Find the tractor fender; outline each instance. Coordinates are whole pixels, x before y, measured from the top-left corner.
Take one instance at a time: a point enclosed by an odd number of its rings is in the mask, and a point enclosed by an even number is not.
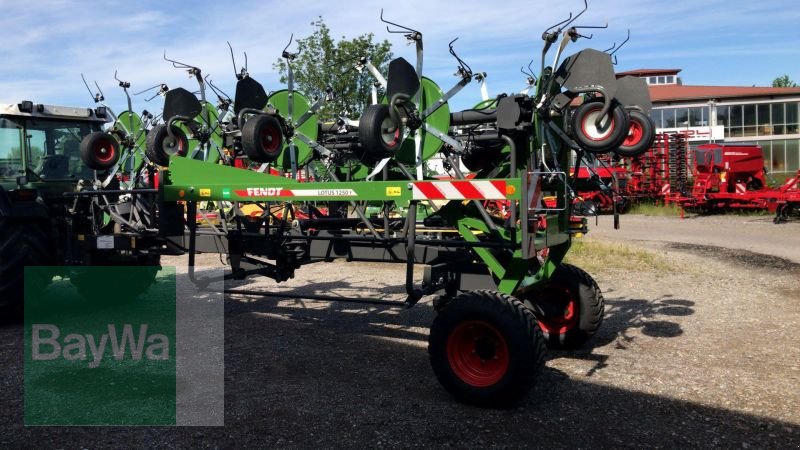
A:
[[[46,207],[38,201],[12,201],[7,190],[0,186],[0,217],[19,218],[26,218],[47,219],[49,215]]]

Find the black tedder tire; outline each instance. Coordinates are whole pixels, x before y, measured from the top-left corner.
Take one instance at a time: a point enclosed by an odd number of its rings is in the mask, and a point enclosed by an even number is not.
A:
[[[172,132],[175,138],[171,137],[168,132],[166,125],[162,124],[156,126],[148,132],[146,143],[146,156],[154,163],[161,166],[169,166],[169,157],[174,156],[185,157],[188,152],[188,139],[182,131],[173,125]]]
[[[623,157],[633,157],[641,155],[651,147],[655,139],[656,133],[655,125],[650,117],[637,110],[629,110],[630,121],[628,135],[621,145],[614,152]]]
[[[401,124],[395,124],[390,115],[389,106],[384,104],[368,105],[364,110],[359,121],[359,135],[362,153],[360,158],[362,162],[373,162],[385,157],[392,157],[399,149],[403,141],[403,132]]]
[[[433,371],[444,388],[459,401],[484,407],[505,407],[513,405],[523,398],[535,382],[536,377],[544,365],[545,351],[544,342],[532,311],[514,297],[490,291],[473,291],[462,293],[444,305],[434,320],[430,330],[428,351]]]
[[[524,298],[525,304],[532,309],[536,316],[548,347],[558,349],[575,349],[586,343],[600,328],[604,315],[604,300],[600,289],[595,281],[588,273],[577,267],[562,263],[555,271],[545,287],[539,291],[533,292]]]
[[[79,270],[70,276],[70,280],[80,295],[90,301],[109,302],[116,304],[127,304],[135,301],[155,283],[157,275],[161,268],[160,263],[160,255],[154,254],[133,256],[119,255],[105,255],[96,253],[91,256],[91,266],[136,267],[140,269],[126,271],[121,273],[117,271],[113,272],[114,279],[98,279],[94,277],[102,274],[102,269],[98,271],[86,270]],[[101,298],[95,298],[100,291],[107,293],[112,291],[114,295],[105,295]],[[108,289],[101,288],[103,284],[109,284]]]
[[[254,162],[267,163],[275,161],[280,154],[283,148],[283,132],[280,122],[273,116],[261,114],[250,117],[245,123],[241,130],[242,140],[242,147],[247,157]]]
[[[629,115],[619,103],[612,101],[612,105],[607,115],[603,119],[600,127],[596,126],[596,121],[603,107],[603,101],[593,100],[585,103],[576,108],[573,113],[571,126],[573,135],[580,147],[590,153],[596,154],[605,153],[617,149],[628,135],[629,125]]]
[[[114,166],[120,158],[120,148],[118,142],[111,134],[104,132],[93,132],[83,138],[80,144],[80,152],[81,158],[84,164],[94,170],[106,170]]]
[[[26,266],[46,266],[52,264],[50,235],[46,222],[16,219],[4,217],[0,217],[0,307],[3,311],[3,315],[9,314],[16,317],[10,317],[15,320],[21,317],[25,287],[24,278]],[[28,284],[42,290],[53,281],[49,280],[40,280]]]

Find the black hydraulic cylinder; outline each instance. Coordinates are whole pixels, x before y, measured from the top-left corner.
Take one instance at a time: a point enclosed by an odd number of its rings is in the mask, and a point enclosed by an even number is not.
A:
[[[482,124],[487,123],[495,122],[497,118],[497,114],[496,109],[476,110],[467,110],[451,113],[451,125],[455,126],[462,125]]]

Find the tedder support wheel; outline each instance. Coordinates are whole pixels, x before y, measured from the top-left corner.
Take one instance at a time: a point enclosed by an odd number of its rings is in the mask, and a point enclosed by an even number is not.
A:
[[[544,288],[529,295],[524,298],[525,304],[534,311],[547,344],[550,348],[565,349],[573,349],[579,347],[589,340],[601,326],[604,315],[604,300],[600,289],[595,281],[588,273],[577,267],[562,263],[557,268]]]
[[[250,160],[261,163],[269,163],[275,161],[280,154],[283,148],[283,134],[281,124],[275,117],[268,115],[256,115],[247,120],[241,130],[242,138],[242,146],[245,153]]]
[[[656,133],[656,128],[651,118],[640,111],[636,110],[629,110],[629,127],[627,136],[621,145],[614,151],[619,155],[625,157],[633,157],[641,155],[651,147],[655,139]]]
[[[390,115],[389,109],[389,105],[383,104],[368,105],[359,119],[359,135],[362,151],[361,162],[371,162],[380,160],[381,158],[393,156],[400,147],[403,141],[403,134],[401,124],[395,124]]]
[[[114,166],[119,159],[120,155],[118,142],[111,134],[104,132],[93,132],[82,139],[80,146],[80,155],[83,162],[92,169],[97,170],[106,170]]]
[[[75,287],[79,294],[90,301],[111,302],[118,304],[127,304],[135,301],[155,283],[157,274],[161,268],[159,255],[140,255],[136,256],[118,255],[105,255],[98,253],[91,255],[91,266],[99,266],[97,270],[79,270],[70,275],[70,280]],[[136,270],[116,271],[109,273],[104,273],[104,269],[109,266],[136,267]],[[103,298],[96,298],[100,292],[105,293],[114,292],[110,295],[103,295]]]
[[[445,304],[436,317],[431,327],[429,339],[429,354],[432,367],[440,383],[459,401],[486,407],[500,407],[511,406],[520,400],[533,385],[544,363],[545,345],[534,315],[522,302],[511,296],[490,291],[473,291],[462,293]]]
[[[4,319],[10,318],[17,321],[21,316],[25,287],[24,278],[26,266],[46,266],[52,264],[50,235],[47,223],[35,221],[0,217],[0,307],[3,311]],[[36,280],[36,282],[29,282],[27,286],[43,289],[52,282],[52,278],[48,280]]]
[[[601,119],[600,126],[596,125],[603,108],[603,101],[593,100],[585,103],[576,108],[572,116],[572,131],[580,146],[588,152],[596,154],[605,153],[617,149],[627,137],[629,130],[629,114],[618,102],[613,101],[610,109],[606,116]]]
[[[187,138],[183,132],[177,127],[173,126],[171,131],[175,137],[170,136],[167,129],[167,125],[161,124],[150,130],[147,135],[146,148],[146,154],[151,161],[161,166],[169,166],[169,157],[174,156],[186,157],[188,151],[189,143]]]

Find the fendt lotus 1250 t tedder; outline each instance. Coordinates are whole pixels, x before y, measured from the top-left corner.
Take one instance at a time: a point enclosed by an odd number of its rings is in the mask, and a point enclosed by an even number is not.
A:
[[[422,32],[380,19],[416,46],[416,65],[398,57],[379,69],[364,55],[352,69],[369,71],[376,79],[371,103],[359,118],[345,117],[334,123],[319,123],[317,113],[333,92],[315,99],[295,90],[292,68],[296,55],[285,48],[288,88],[269,93],[243,69],[238,73],[235,99],[226,99],[195,66],[167,59],[175,67],[187,71],[199,83],[199,98],[189,89],[158,87],[165,99],[162,115],[134,115],[129,109],[115,116],[110,109],[63,109],[23,102],[2,116],[0,214],[3,300],[19,294],[22,266],[42,264],[71,265],[94,264],[159,264],[159,253],[188,253],[189,277],[200,285],[212,281],[193,271],[197,252],[224,253],[230,268],[226,280],[264,275],[281,283],[304,266],[340,259],[405,264],[405,301],[302,295],[298,298],[414,306],[425,296],[437,294],[429,340],[429,360],[440,383],[460,401],[486,406],[514,404],[529,390],[544,362],[544,347],[575,348],[592,338],[604,318],[603,296],[597,284],[587,272],[563,262],[574,235],[586,231],[588,209],[577,201],[575,181],[587,154],[637,154],[649,148],[655,130],[647,117],[652,104],[643,80],[615,77],[611,54],[587,48],[565,57],[566,46],[584,37],[575,22],[587,8],[544,31],[540,68],[527,93],[500,95],[465,111],[451,111],[448,101],[470,82],[486,79],[450,50],[457,63],[457,83],[446,92],[423,74]],[[426,178],[423,165],[435,155],[445,161],[450,178]],[[153,279],[128,280],[134,294],[145,290]],[[239,289],[225,290],[230,295],[291,295]],[[205,101],[207,84],[218,94],[218,106]],[[415,265],[425,266],[423,280],[415,279]],[[107,118],[114,121],[107,133],[100,130]],[[130,83],[117,80],[126,93]],[[555,52],[551,65],[544,60]]]

